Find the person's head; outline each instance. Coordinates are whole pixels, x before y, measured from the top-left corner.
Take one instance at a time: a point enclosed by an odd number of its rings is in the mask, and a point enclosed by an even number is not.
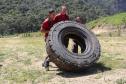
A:
[[[76,22],[82,23],[82,21],[81,17],[77,16],[75,20],[76,20]]]
[[[67,7],[64,5],[62,5],[61,8],[61,13],[63,14],[67,14]]]
[[[54,19],[55,15],[55,11],[52,9],[50,9],[48,13],[48,15],[50,19]]]
[[[83,18],[79,16],[78,15],[75,19],[75,21],[81,23],[86,24],[86,18]]]

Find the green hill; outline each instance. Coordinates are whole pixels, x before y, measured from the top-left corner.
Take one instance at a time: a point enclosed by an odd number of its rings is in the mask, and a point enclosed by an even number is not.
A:
[[[126,23],[126,12],[124,13],[122,13],[116,14],[112,16],[102,17],[96,20],[92,21],[88,23],[89,27],[92,29],[98,26],[100,27],[101,25],[105,25],[103,26],[108,25],[114,25],[112,26],[125,25]]]

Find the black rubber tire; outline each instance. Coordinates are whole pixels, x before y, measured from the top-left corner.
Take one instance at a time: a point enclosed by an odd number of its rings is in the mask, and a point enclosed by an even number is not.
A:
[[[100,55],[100,46],[99,42],[94,34],[90,31],[83,25],[79,23],[71,21],[64,21],[56,24],[52,27],[49,33],[46,43],[47,52],[49,56],[51,61],[57,65],[61,70],[69,71],[73,71],[82,70],[90,66],[95,63],[99,59]],[[84,50],[84,52],[80,54],[69,52],[63,44],[63,40],[65,40],[66,36],[78,40],[78,42]]]

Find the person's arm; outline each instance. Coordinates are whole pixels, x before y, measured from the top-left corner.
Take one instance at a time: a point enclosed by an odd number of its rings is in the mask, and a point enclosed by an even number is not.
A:
[[[50,31],[48,30],[42,29],[41,32],[44,33],[48,33]]]
[[[57,23],[58,22],[58,18],[57,14],[54,18],[54,23]]]
[[[69,20],[71,19],[69,17],[67,13],[66,15],[66,19]]]
[[[45,23],[44,22],[41,26],[40,32],[41,31],[43,33],[48,33],[49,31],[48,29],[47,31],[47,26],[49,26]]]

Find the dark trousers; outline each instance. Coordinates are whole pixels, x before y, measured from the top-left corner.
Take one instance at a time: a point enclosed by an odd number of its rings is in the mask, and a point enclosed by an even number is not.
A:
[[[41,65],[46,68],[50,66],[49,65],[50,60],[48,54],[47,57],[45,59],[43,64]],[[46,41],[47,37],[46,39],[45,37],[45,43]]]
[[[76,41],[74,39],[73,41],[74,43],[72,49],[73,54],[74,53],[78,53],[78,45]]]
[[[81,49],[81,53],[83,53],[85,50],[85,45],[83,45],[83,46],[79,44],[76,40],[73,40],[74,44],[72,48],[72,52],[77,53],[78,53],[78,47],[79,45]]]
[[[78,45],[76,41],[77,40],[73,40],[74,43],[72,49],[73,54],[74,53],[78,53]],[[69,44],[69,38],[65,38],[65,41],[64,39],[63,43],[65,46],[67,48]]]
[[[78,44],[76,40],[73,40],[74,44],[72,48],[72,52],[74,53],[78,53]],[[43,65],[45,68],[49,67],[49,63],[50,61],[49,56],[47,56],[44,61]],[[63,43],[67,49],[69,42],[69,38],[65,38],[65,41],[64,39]],[[84,51],[81,47],[81,52],[83,52]]]
[[[49,61],[50,62],[49,56],[47,56],[44,61],[43,65],[46,69],[49,65]]]

